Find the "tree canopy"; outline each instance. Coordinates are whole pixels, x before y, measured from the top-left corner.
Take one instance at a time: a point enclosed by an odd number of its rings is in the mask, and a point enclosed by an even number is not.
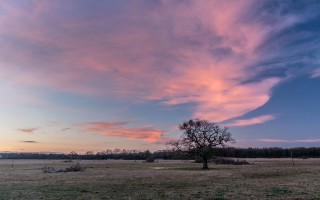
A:
[[[235,142],[231,135],[227,127],[222,127],[214,122],[210,122],[206,120],[196,119],[192,119],[181,124],[179,124],[179,128],[183,133],[180,139],[170,141],[169,144],[173,146],[176,150],[180,151],[185,152],[191,155],[196,155],[201,157],[203,161],[203,169],[208,169],[208,158],[214,155],[214,152],[217,147],[222,147],[228,142]]]

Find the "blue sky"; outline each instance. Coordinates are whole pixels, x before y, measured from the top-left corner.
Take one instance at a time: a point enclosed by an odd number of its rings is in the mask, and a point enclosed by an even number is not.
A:
[[[67,1],[16,1],[0,1],[0,131],[1,151],[44,151],[67,152],[103,151],[109,148],[120,148],[144,150],[164,149],[166,141],[181,135],[177,128],[179,123],[192,118],[206,119],[229,127],[239,147],[270,147],[320,146],[319,110],[320,89],[320,3],[316,1],[206,1],[202,0],[170,1],[161,0],[149,1],[85,1],[73,0]]]

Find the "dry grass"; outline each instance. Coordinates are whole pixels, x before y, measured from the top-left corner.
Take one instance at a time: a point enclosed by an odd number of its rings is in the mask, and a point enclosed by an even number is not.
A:
[[[82,172],[45,174],[40,170],[45,166],[51,166],[57,169],[68,168],[73,163],[66,163],[62,161],[24,160],[16,160],[12,169],[12,160],[0,160],[0,199],[98,199],[221,199],[320,199],[320,159],[296,160],[293,167],[290,159],[252,159],[248,160],[253,165],[211,165],[211,170],[207,171],[200,170],[201,164],[182,162],[169,162],[161,161],[154,163],[144,163],[140,161],[80,161],[86,170]]]

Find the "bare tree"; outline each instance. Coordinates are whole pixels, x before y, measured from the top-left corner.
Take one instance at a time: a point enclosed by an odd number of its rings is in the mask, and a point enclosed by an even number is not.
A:
[[[69,154],[70,159],[77,159],[78,158],[78,154],[74,151],[71,151]]]
[[[194,119],[184,122],[179,125],[179,129],[184,132],[180,139],[170,141],[169,144],[173,146],[175,150],[176,150],[188,153],[190,155],[196,155],[201,157],[203,161],[203,169],[208,169],[208,160],[214,153],[215,148],[223,146],[228,142],[235,142],[231,135],[227,127],[222,127],[217,124],[213,122],[210,122],[206,120]]]

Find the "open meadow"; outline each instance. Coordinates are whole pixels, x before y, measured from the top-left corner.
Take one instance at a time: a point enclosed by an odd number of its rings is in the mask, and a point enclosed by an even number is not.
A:
[[[65,169],[74,163],[60,160],[0,160],[0,199],[6,200],[13,199],[126,199],[224,199],[320,199],[320,159],[296,159],[293,167],[290,159],[248,159],[251,165],[223,165],[209,164],[210,170],[201,170],[202,165],[185,161],[157,161],[153,163],[146,163],[139,161],[108,160],[104,161],[79,161],[85,170],[81,172],[43,173],[42,168],[46,166],[50,166],[56,169]]]

